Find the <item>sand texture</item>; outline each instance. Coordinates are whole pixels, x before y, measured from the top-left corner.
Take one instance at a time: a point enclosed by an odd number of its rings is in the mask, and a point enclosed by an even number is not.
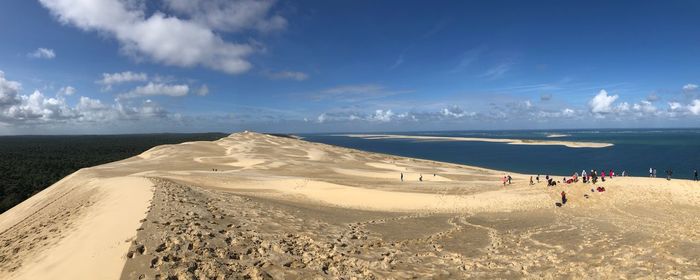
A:
[[[700,182],[628,177],[604,181],[605,192],[591,192],[591,185],[580,183],[549,188],[543,183],[529,185],[529,175],[513,174],[513,184],[502,186],[502,171],[364,152],[294,139],[253,133],[237,133],[218,141],[159,146],[127,160],[80,170],[0,216],[0,279],[445,279],[483,278],[590,279],[631,278],[700,279]],[[561,191],[567,191],[568,203],[557,208]]]

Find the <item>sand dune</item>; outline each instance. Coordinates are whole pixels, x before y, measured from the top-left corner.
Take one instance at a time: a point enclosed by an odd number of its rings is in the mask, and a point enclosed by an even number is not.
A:
[[[347,134],[342,136],[355,137],[369,139],[410,139],[428,141],[458,141],[481,142],[504,143],[514,145],[545,145],[564,146],[572,148],[601,148],[613,146],[611,143],[586,142],[565,141],[545,140],[518,139],[496,138],[461,137],[426,136],[393,135],[388,134]],[[546,136],[549,138],[565,137],[566,135],[557,134]]]
[[[405,278],[685,278],[700,279],[700,182],[626,177],[605,181],[606,192],[591,192],[591,186],[580,183],[549,188],[542,183],[531,186],[527,175],[513,174],[513,185],[501,185],[502,171],[371,153],[293,139],[253,133],[237,133],[217,141],[160,146],[126,160],[80,170],[0,216],[0,279],[222,279]],[[564,190],[570,200],[562,207],[555,206]]]

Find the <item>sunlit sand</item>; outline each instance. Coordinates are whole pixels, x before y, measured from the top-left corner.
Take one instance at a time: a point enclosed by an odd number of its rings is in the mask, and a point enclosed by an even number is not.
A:
[[[251,132],[233,134],[217,141],[158,146],[130,159],[79,170],[0,216],[0,277],[4,279],[163,279],[169,277],[225,279],[238,277],[265,278],[460,278],[700,278],[700,184],[692,181],[655,178],[617,177],[598,184],[607,190],[593,193],[589,184],[578,183],[547,188],[544,183],[529,185],[530,176],[467,166],[372,153]],[[562,191],[566,191],[569,202],[558,208]],[[504,186],[500,179],[508,173],[514,182]]]

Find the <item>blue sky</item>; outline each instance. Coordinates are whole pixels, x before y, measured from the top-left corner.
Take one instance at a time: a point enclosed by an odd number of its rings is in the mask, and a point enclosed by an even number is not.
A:
[[[242,129],[285,132],[386,131],[482,129],[533,129],[635,127],[700,127],[700,1],[445,1],[429,4],[424,1],[322,1],[120,0],[5,0],[0,5],[0,134],[33,134],[234,131]]]

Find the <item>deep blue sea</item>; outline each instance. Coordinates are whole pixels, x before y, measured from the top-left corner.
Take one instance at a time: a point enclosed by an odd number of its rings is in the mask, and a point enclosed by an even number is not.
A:
[[[672,169],[674,178],[691,178],[693,170],[700,167],[700,129],[612,129],[608,130],[561,130],[477,131],[453,131],[431,132],[387,133],[397,135],[416,135],[493,138],[529,139],[611,143],[615,146],[602,148],[572,148],[560,146],[513,145],[502,143],[447,141],[432,141],[405,139],[367,139],[330,134],[302,134],[305,140],[374,152],[440,161],[469,165],[528,174],[569,175],[576,171],[595,169],[609,171],[612,167],[618,175],[623,169],[632,176],[648,176],[649,167],[657,168],[659,178],[665,175],[665,170]],[[567,135],[563,137],[547,138],[552,134]]]

